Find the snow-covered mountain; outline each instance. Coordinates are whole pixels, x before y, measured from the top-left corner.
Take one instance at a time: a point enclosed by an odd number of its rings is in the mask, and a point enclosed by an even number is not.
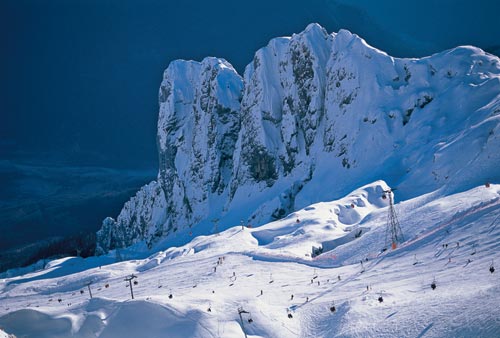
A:
[[[19,274],[19,270],[0,274],[0,338],[3,330],[18,337],[54,338],[191,337],[255,338],[316,337],[424,337],[428,338],[457,337],[495,338],[500,336],[498,309],[500,302],[500,276],[498,271],[500,236],[500,184],[480,185],[464,192],[449,195],[438,191],[395,204],[405,241],[394,250],[384,250],[389,199],[383,197],[388,185],[382,181],[376,181],[353,191],[341,199],[316,203],[280,219],[257,228],[235,226],[216,234],[195,237],[182,246],[165,248],[145,258],[139,258],[133,248],[122,249],[119,258],[116,252],[86,259],[71,257],[52,261]],[[313,247],[324,249],[320,255],[311,257]]]
[[[361,38],[344,30],[330,34],[317,24],[311,24],[301,33],[271,40],[267,46],[257,51],[242,78],[226,60],[207,58],[200,62],[178,60],[171,63],[165,72],[159,93],[158,144],[160,166],[157,180],[145,186],[126,204],[116,220],[107,218],[98,234],[97,253],[104,253],[111,249],[146,244],[149,249],[160,243],[183,244],[190,240],[189,236],[217,232],[240,223],[260,225],[285,216],[312,203],[338,198],[356,187],[381,179],[398,188],[398,199],[404,200],[442,188],[449,194],[500,179],[500,141],[499,137],[500,107],[500,59],[474,47],[464,46],[420,59],[398,59],[370,46]]]

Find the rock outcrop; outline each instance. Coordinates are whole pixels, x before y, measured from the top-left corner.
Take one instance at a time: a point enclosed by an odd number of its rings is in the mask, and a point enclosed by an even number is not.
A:
[[[200,62],[178,60],[171,63],[165,72],[159,95],[160,107],[157,138],[160,163],[158,179],[144,187],[128,202],[116,220],[107,218],[98,234],[98,253],[140,242],[153,246],[158,240],[176,234],[190,232],[202,234],[218,230],[244,222],[258,225],[284,216],[296,209],[315,202],[337,198],[355,187],[381,178],[399,189],[399,198],[404,199],[442,188],[451,191],[464,190],[487,181],[499,180],[500,154],[499,126],[500,116],[500,59],[474,47],[464,46],[420,59],[397,59],[368,45],[359,37],[344,30],[329,34],[318,24],[311,24],[301,33],[271,40],[267,46],[259,50],[241,78],[227,60],[207,58]]]

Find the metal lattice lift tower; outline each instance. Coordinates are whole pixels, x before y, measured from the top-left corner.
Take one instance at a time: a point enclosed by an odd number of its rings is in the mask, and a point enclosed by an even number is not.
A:
[[[389,245],[389,234],[390,236],[390,244],[392,249],[395,250],[398,244],[404,242],[404,238],[397,216],[394,206],[393,195],[393,191],[390,189],[384,191],[383,199],[389,198],[389,209],[387,218],[386,239],[386,247],[390,246]]]

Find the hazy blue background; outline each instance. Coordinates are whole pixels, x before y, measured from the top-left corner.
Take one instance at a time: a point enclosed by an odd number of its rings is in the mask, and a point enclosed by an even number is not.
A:
[[[500,2],[493,0],[350,1],[346,0],[167,1],[155,0],[0,0],[0,234],[0,252],[52,236],[63,236],[96,230],[105,215],[116,216],[122,204],[141,185],[154,177],[157,164],[156,143],[157,94],[163,71],[173,59],[179,58],[200,60],[208,55],[226,58],[241,74],[257,49],[266,45],[270,38],[301,32],[309,22],[318,22],[330,31],[346,28],[363,37],[370,44],[394,56],[405,57],[420,57],[462,44],[473,44],[498,55],[500,51],[500,27],[496,18],[500,12]]]

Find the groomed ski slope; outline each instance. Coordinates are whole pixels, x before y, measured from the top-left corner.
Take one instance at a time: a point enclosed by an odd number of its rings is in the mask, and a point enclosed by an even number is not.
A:
[[[356,190],[341,200],[314,204],[281,220],[256,228],[236,226],[218,234],[196,237],[186,245],[161,251],[146,259],[134,259],[134,251],[122,251],[118,256],[127,260],[115,263],[116,254],[86,259],[68,258],[52,261],[44,269],[18,276],[12,270],[0,277],[0,326],[5,332],[23,337],[244,337],[243,328],[249,337],[500,337],[500,269],[490,273],[490,266],[500,267],[500,185],[480,186],[468,191],[445,197],[438,191],[396,204],[396,210],[406,241],[395,250],[380,251],[385,246],[388,199],[382,199],[383,191],[390,188],[383,182],[378,181]],[[124,278],[132,274],[137,275],[133,301]],[[324,253],[311,258],[312,246],[323,247]],[[92,289],[93,299],[89,300],[87,282]],[[242,311],[243,329],[238,313],[239,307]],[[435,280],[436,290],[430,289]]]

